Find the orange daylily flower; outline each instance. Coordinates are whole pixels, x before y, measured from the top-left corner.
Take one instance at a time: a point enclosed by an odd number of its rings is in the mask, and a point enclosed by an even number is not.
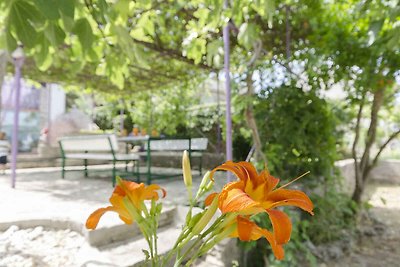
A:
[[[124,199],[128,199],[138,211],[142,210],[142,205],[145,200],[152,200],[150,199],[159,200],[159,195],[157,190],[161,190],[163,195],[161,197],[165,197],[166,193],[164,189],[159,186],[154,184],[152,185],[146,186],[142,183],[138,184],[134,182],[118,179],[117,182],[118,183],[113,192],[109,200],[111,204],[111,206],[99,209],[93,212],[88,218],[86,222],[86,228],[94,230],[96,228],[101,217],[105,212],[112,211],[118,213],[121,220],[125,222],[126,224],[130,224],[135,220],[124,203]]]
[[[218,170],[224,170],[233,172],[239,179],[238,181],[229,183],[225,185],[219,194],[214,193],[208,196],[205,202],[206,206],[212,201],[214,197],[218,197],[219,208],[223,214],[233,212],[242,215],[237,217],[237,230],[236,235],[242,240],[255,240],[261,237],[265,237],[272,246],[275,256],[279,259],[283,259],[283,252],[282,245],[287,243],[290,239],[292,227],[289,217],[283,212],[274,208],[280,206],[296,206],[308,212],[313,216],[313,204],[307,195],[303,191],[285,189],[282,187],[275,189],[280,179],[273,177],[266,169],[259,174],[251,163],[245,162],[240,162],[236,163],[229,161],[217,167],[212,171],[212,175]],[[257,225],[246,218],[251,215],[257,214],[265,211],[269,215],[273,228],[273,234],[264,229],[258,227]]]

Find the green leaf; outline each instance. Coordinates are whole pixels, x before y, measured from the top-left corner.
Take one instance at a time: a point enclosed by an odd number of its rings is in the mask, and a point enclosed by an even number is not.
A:
[[[197,64],[201,62],[202,57],[206,52],[206,45],[207,43],[205,39],[201,38],[197,38],[193,40],[192,41],[186,48],[187,57],[194,60],[194,63]]]
[[[205,26],[208,21],[208,16],[210,12],[211,11],[207,8],[200,8],[193,13],[193,14],[198,20],[197,24],[199,28],[201,28]]]
[[[219,66],[218,58],[220,58],[220,54],[224,53],[223,52],[223,44],[222,40],[215,40],[213,41],[208,43],[207,46],[207,64],[210,65]]]
[[[301,155],[298,151],[298,150],[294,148],[293,147],[292,152],[296,157],[299,157]]]
[[[394,50],[398,49],[400,41],[400,27],[397,27],[393,29],[390,34],[391,36],[391,37],[387,43],[386,42],[386,47],[390,50]]]
[[[89,49],[87,54],[91,62],[97,62],[99,60],[99,56],[93,48],[92,46],[90,49]]]
[[[240,26],[239,30],[238,39],[239,44],[243,45],[245,48],[250,49],[254,46],[253,45],[258,38],[258,32],[259,32],[256,25],[252,23],[244,23]]]
[[[61,13],[61,15],[63,15],[73,19],[74,18],[75,8],[75,1],[73,0],[65,0],[61,1],[59,0],[57,1],[58,3],[59,10]]]
[[[150,256],[149,251],[148,251],[144,249],[142,249],[142,251],[145,255],[146,260],[149,260],[150,258]]]
[[[134,54],[138,64],[143,67],[146,68],[150,68],[150,67],[147,61],[147,56],[143,48],[144,47],[142,47],[138,45],[135,45],[133,46]]]
[[[134,61],[134,53],[136,53],[134,50],[135,45],[133,42],[132,38],[124,27],[119,25],[113,25],[112,28],[113,33],[116,35],[117,39],[117,43],[122,49],[125,53],[128,58],[132,61]]]
[[[142,15],[138,21],[136,27],[135,27],[136,29],[141,28],[145,34],[152,36],[154,36],[155,30],[154,24],[154,20],[151,19],[151,13],[149,12],[147,12],[143,14]]]
[[[45,17],[50,20],[56,20],[60,18],[59,10],[58,6],[60,2],[70,2],[68,1],[48,0],[34,0],[34,2],[38,8]]]
[[[49,52],[49,44],[50,44],[46,37],[44,33],[40,33],[39,35],[38,33],[38,43],[35,48],[36,52],[34,54],[34,58],[37,65],[40,70],[43,71],[47,70],[51,65],[52,63],[52,58],[50,53]]]
[[[64,15],[66,14],[61,13],[62,23],[63,26],[66,31],[71,32],[73,30],[74,24],[74,19],[71,17]]]
[[[94,39],[93,31],[91,26],[87,19],[83,18],[82,18],[77,21],[76,22],[73,29],[73,32],[77,35],[82,47],[82,51],[85,53],[89,50],[93,43]]]
[[[251,7],[262,17],[269,18],[269,24],[271,19],[272,21],[272,17],[275,10],[275,4],[274,0],[257,0],[252,3]]]
[[[45,35],[54,47],[56,47],[63,43],[66,35],[59,25],[58,25],[54,23],[49,23],[45,30]]]
[[[129,5],[130,1],[128,0],[119,0],[118,2],[114,4],[114,8],[119,15],[122,21],[126,21],[128,20],[129,12]]]
[[[11,31],[6,31],[5,39],[6,43],[6,47],[8,51],[14,51],[17,47],[17,42],[10,32]]]
[[[21,0],[22,1],[14,1],[10,7],[9,20],[9,26],[14,29],[19,40],[28,48],[34,47],[36,39],[36,35],[37,33],[35,29],[32,25],[32,23],[39,23],[44,22],[40,19],[42,18],[40,14],[37,10],[36,7],[25,1]]]
[[[384,19],[380,19],[382,20],[377,20],[372,22],[370,25],[369,30],[369,34],[368,32],[369,38],[368,45],[372,45],[375,41],[379,35],[379,33],[381,30],[384,23]]]

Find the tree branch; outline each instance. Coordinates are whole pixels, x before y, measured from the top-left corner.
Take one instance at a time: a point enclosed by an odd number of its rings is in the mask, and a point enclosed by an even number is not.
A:
[[[261,158],[264,163],[268,163],[265,155],[262,150],[262,145],[256,121],[254,115],[254,111],[252,102],[247,102],[247,104],[245,110],[245,114],[247,123],[252,132],[253,141],[255,146],[256,151],[256,155]],[[247,90],[246,95],[249,97],[253,97],[254,93],[253,81],[252,79],[253,75],[253,71],[249,70],[246,77]]]
[[[142,45],[158,53],[163,56],[167,56],[189,64],[195,66],[200,67],[200,68],[212,71],[216,71],[214,68],[203,63],[196,64],[193,60],[183,56],[181,51],[168,48],[157,45],[156,44],[138,40],[132,37],[132,41],[135,43]],[[86,7],[92,16],[92,18],[95,22],[97,25],[97,27],[101,33],[104,40],[106,41],[106,37],[103,31],[101,22],[98,21],[91,11],[91,8],[94,9],[93,5],[85,0]],[[113,45],[107,42],[108,45],[113,46]]]
[[[204,69],[212,71],[217,71],[216,69],[203,63],[196,64],[193,60],[183,56],[181,53],[181,51],[172,49],[171,48],[161,47],[152,43],[146,42],[132,38],[133,42],[140,44],[150,49],[159,53],[163,56],[167,56],[178,60],[201,68]]]
[[[399,135],[400,135],[400,129],[392,133],[383,145],[381,145],[376,155],[373,160],[372,165],[373,166],[375,166],[376,165],[380,155],[389,143]]]

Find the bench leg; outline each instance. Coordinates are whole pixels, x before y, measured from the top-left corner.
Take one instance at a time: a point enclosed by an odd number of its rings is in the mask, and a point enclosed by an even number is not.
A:
[[[61,176],[63,180],[65,177],[65,159],[63,156],[62,161],[62,165]]]
[[[88,168],[87,170],[88,160],[86,159],[84,159],[84,166],[85,168],[84,169],[85,177],[88,177]]]
[[[115,187],[116,181],[116,170],[115,161],[113,161],[112,177],[112,186]]]
[[[151,157],[148,157],[147,160],[147,182],[146,180],[147,185],[150,185],[151,183]]]
[[[134,160],[133,163],[134,164],[133,169],[133,173],[136,175],[136,179],[137,183],[140,183],[140,179],[139,164],[139,160]],[[136,171],[135,169],[136,167]]]
[[[125,161],[125,172],[128,172],[128,167],[129,161]]]
[[[201,177],[202,175],[202,156],[200,156],[199,163],[199,171]]]

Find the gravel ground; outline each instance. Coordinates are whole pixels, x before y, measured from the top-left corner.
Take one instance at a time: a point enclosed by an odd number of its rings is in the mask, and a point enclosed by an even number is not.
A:
[[[79,250],[85,241],[84,237],[78,233],[70,230],[58,230],[46,229],[39,227],[24,229],[20,229],[16,226],[12,226],[6,231],[0,233],[0,267],[33,267],[62,266],[66,267],[71,266],[77,266],[76,257]]]
[[[336,259],[320,265],[320,267],[340,267],[344,266],[357,267],[400,267],[400,182],[393,184],[372,183],[368,185],[366,194],[369,196],[369,203],[371,206],[367,217],[363,217],[359,230],[360,234],[354,242],[353,248],[350,253],[342,255]]]

